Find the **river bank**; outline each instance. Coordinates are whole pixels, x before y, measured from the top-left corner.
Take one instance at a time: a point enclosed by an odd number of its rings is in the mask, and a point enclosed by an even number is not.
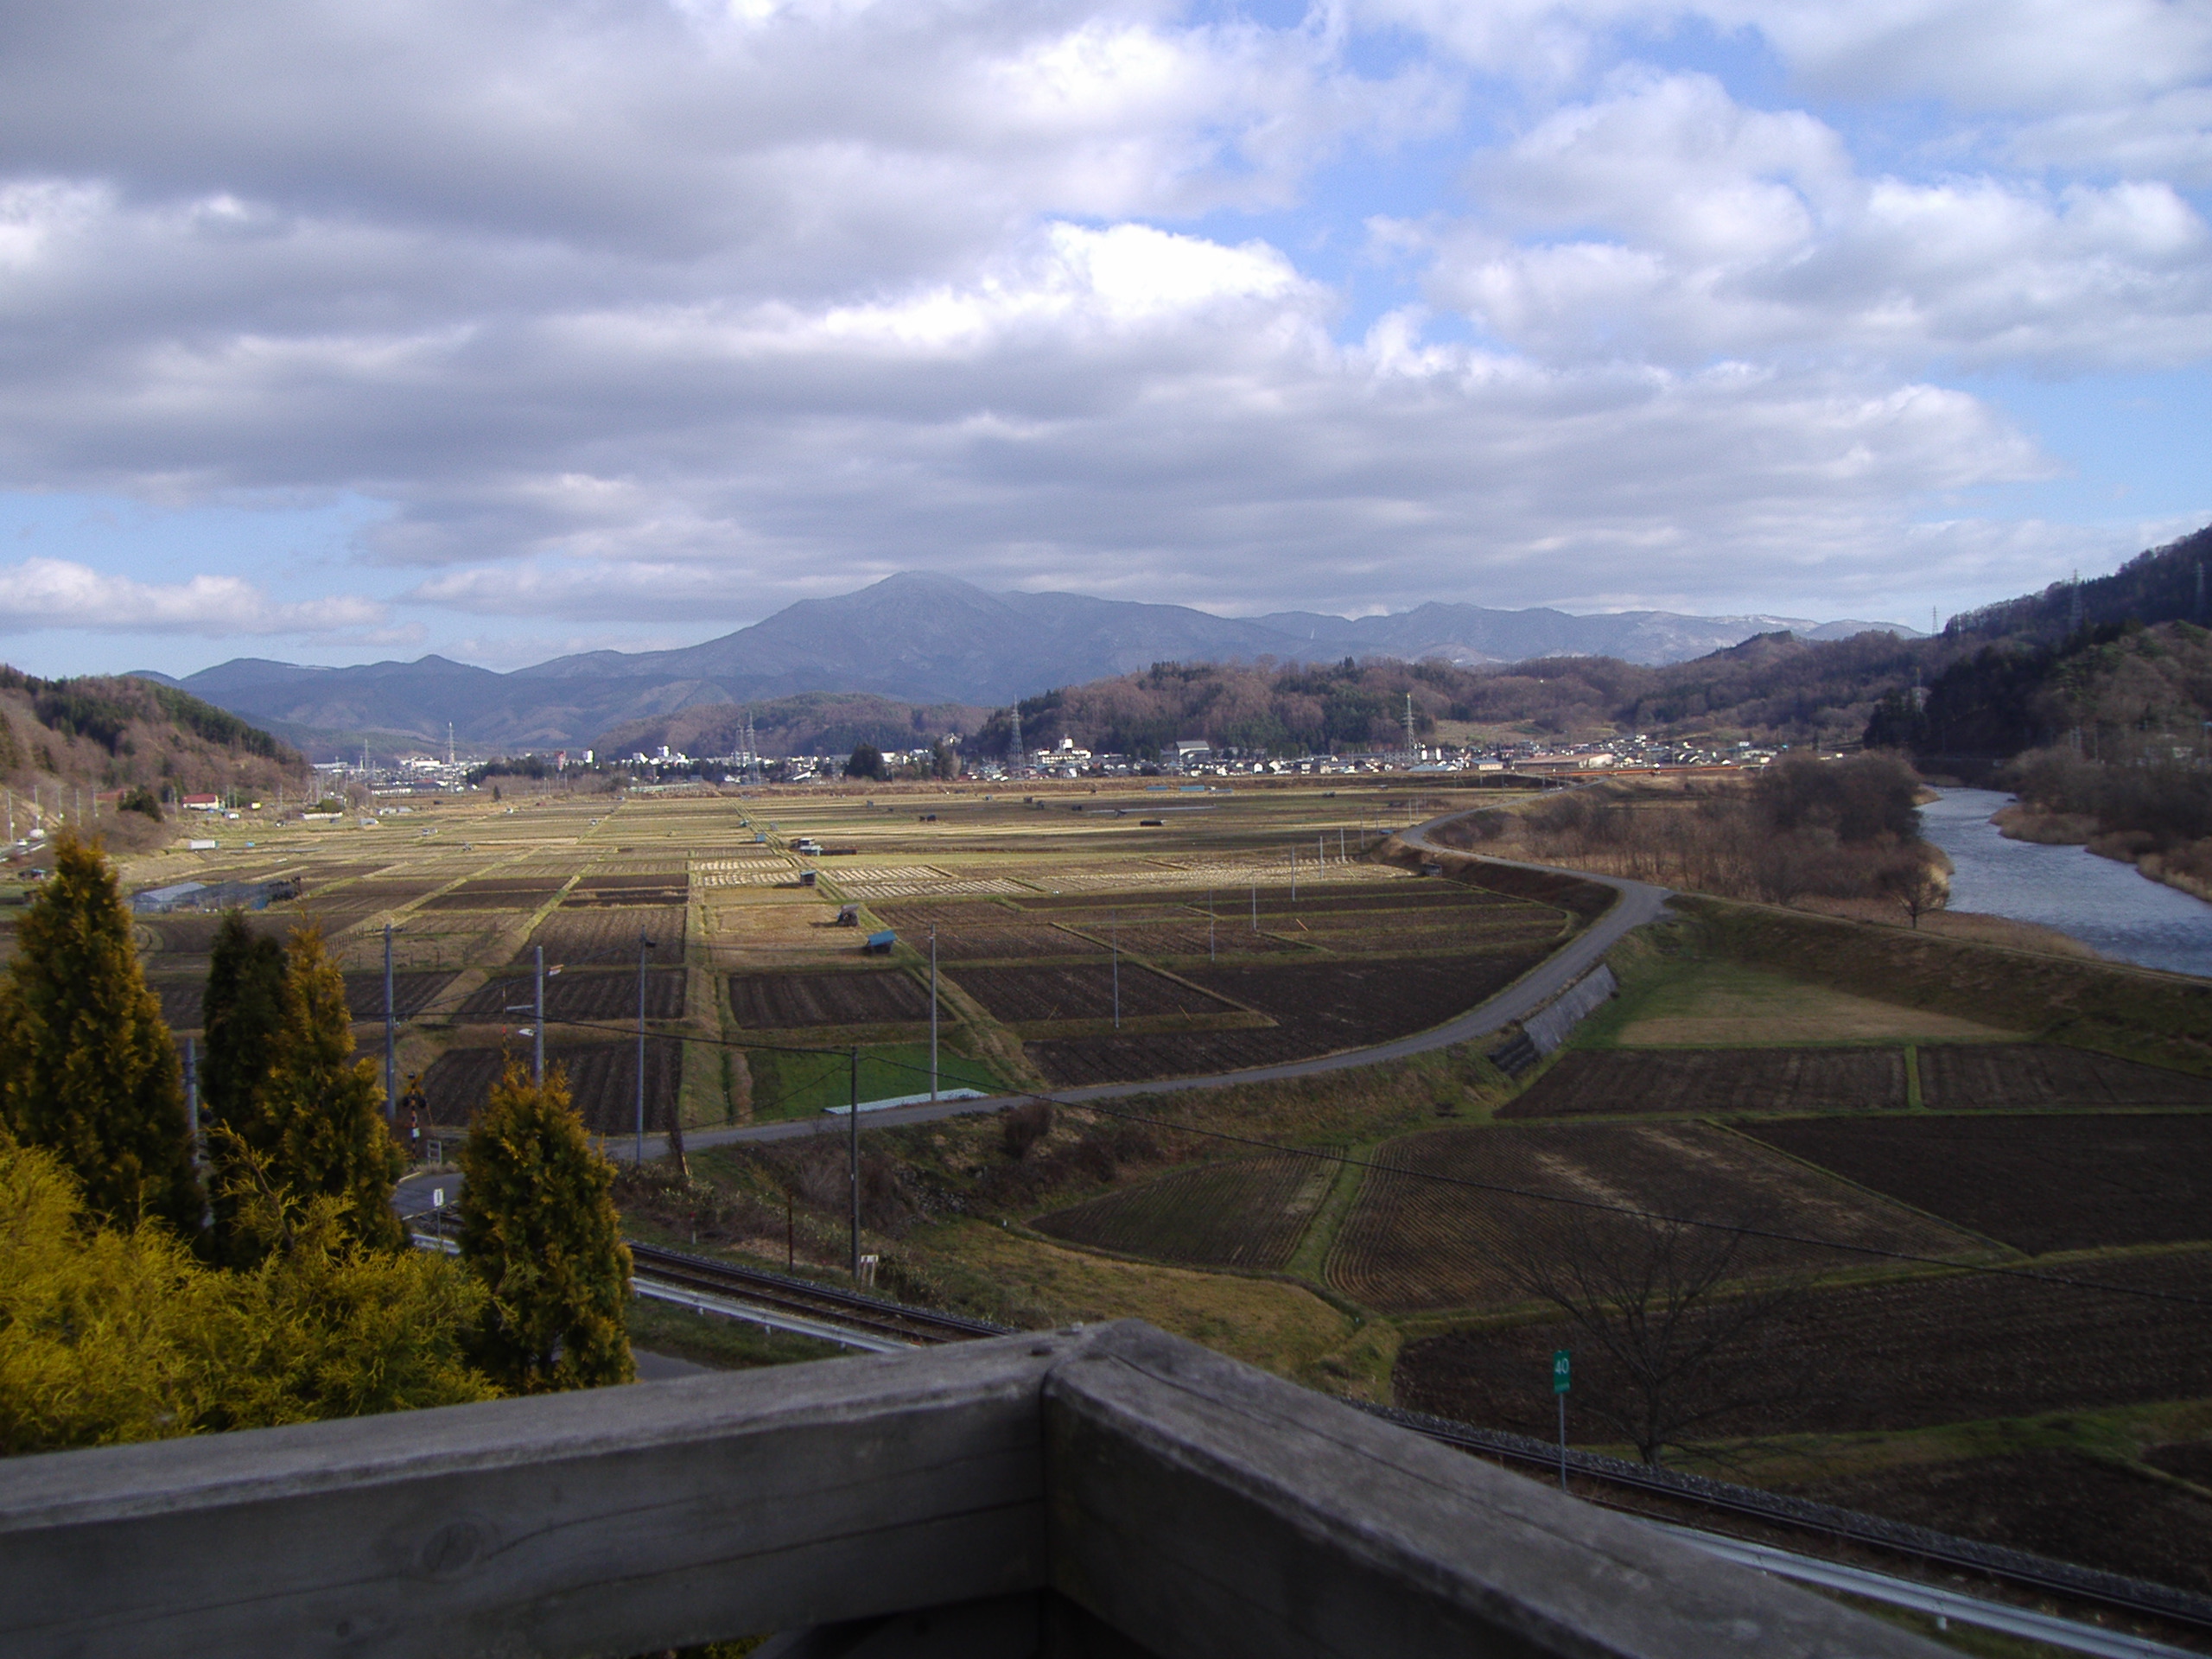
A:
[[[2017,803],[2005,792],[1952,788],[1921,809],[1923,834],[1953,861],[1949,903],[1952,911],[1988,914],[2057,930],[2113,960],[2201,976],[2212,976],[2212,906],[2173,887],[2146,880],[2130,865],[2094,854],[2085,845],[2008,836],[1993,819]]]
[[[2101,831],[2097,820],[2086,815],[2049,811],[2017,801],[1997,810],[1993,821],[2005,837],[2045,845],[2081,846],[2094,855],[2133,865],[2142,877],[2171,887],[2201,901],[2212,903],[2212,840],[2170,849],[2162,847],[2155,836],[2139,831]]]

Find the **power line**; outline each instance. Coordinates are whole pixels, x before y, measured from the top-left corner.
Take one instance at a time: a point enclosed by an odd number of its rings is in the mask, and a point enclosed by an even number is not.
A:
[[[1732,1234],[1738,1236],[1831,1250],[1955,1272],[1971,1273],[2196,1306],[2212,1306],[2212,1299],[2181,1293],[2079,1280],[2023,1268],[1967,1262],[1664,1212],[1356,1158],[1325,1149],[1295,1147],[1248,1135],[1116,1109],[1094,1101],[1062,1100],[1047,1091],[1021,1090],[1018,1096],[1070,1109],[1094,1112],[1119,1120],[1240,1145],[1270,1153],[1423,1180],[1440,1185],[1557,1205],[1637,1220]],[[721,1038],[685,1038],[708,1046],[843,1056],[849,1049],[784,1048]],[[922,1068],[879,1054],[878,1065],[921,1073]],[[553,1021],[597,1029],[622,1030],[578,1020]]]

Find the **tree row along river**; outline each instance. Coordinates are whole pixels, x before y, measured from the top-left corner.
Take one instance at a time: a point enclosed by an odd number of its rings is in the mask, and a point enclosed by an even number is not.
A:
[[[2000,791],[1954,788],[1921,810],[1924,835],[1954,861],[1949,907],[2037,924],[2066,932],[2113,961],[2212,977],[2212,906],[2142,876],[2131,865],[2096,856],[2082,848],[2032,843],[2005,839],[1989,818],[2012,798]]]

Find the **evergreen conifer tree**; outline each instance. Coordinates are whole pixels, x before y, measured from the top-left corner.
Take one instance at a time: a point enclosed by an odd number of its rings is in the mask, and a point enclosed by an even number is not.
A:
[[[240,1138],[268,1155],[270,1180],[301,1200],[324,1195],[346,1205],[344,1232],[367,1246],[398,1249],[406,1247],[406,1235],[391,1204],[394,1185],[405,1164],[385,1123],[374,1065],[352,1058],[355,1046],[342,976],[326,949],[318,927],[296,931],[286,953],[280,1016],[265,1077]]]
[[[204,1213],[201,1191],[193,1166],[179,1056],[155,998],[143,982],[118,880],[99,849],[65,830],[54,846],[54,872],[31,905],[18,930],[18,950],[0,987],[0,1121],[22,1141],[52,1150],[81,1185],[87,1207],[125,1228],[157,1216],[188,1238],[197,1233]]]
[[[485,1283],[492,1297],[481,1325],[476,1363],[500,1385],[513,1393],[537,1393],[625,1382],[635,1376],[626,1327],[631,1262],[612,1197],[613,1166],[593,1148],[558,1070],[535,1085],[519,1062],[512,1059],[474,1122],[460,1159],[464,1182],[459,1203],[461,1259]]]
[[[252,931],[241,912],[227,912],[213,942],[202,1009],[203,1041],[199,1071],[203,1116],[210,1122],[221,1122],[251,1141],[262,1090],[272,1061],[278,1032],[283,1028],[286,959],[280,940]]]

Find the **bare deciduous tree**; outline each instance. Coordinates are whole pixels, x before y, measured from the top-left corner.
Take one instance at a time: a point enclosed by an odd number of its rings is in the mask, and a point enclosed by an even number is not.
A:
[[[1703,1424],[1748,1408],[1776,1406],[1777,1367],[1732,1363],[1788,1314],[1804,1294],[1802,1278],[1757,1274],[1751,1217],[1724,1224],[1704,1220],[1577,1211],[1559,1224],[1525,1233],[1526,1246],[1502,1263],[1520,1290],[1560,1311],[1597,1363],[1579,1367],[1574,1406],[1616,1428],[1647,1463],[1655,1465]]]
[[[1948,904],[1948,885],[1943,872],[1924,858],[1904,856],[1885,868],[1878,882],[1883,893],[1905,910],[1916,931],[1922,913],[1943,908]]]

